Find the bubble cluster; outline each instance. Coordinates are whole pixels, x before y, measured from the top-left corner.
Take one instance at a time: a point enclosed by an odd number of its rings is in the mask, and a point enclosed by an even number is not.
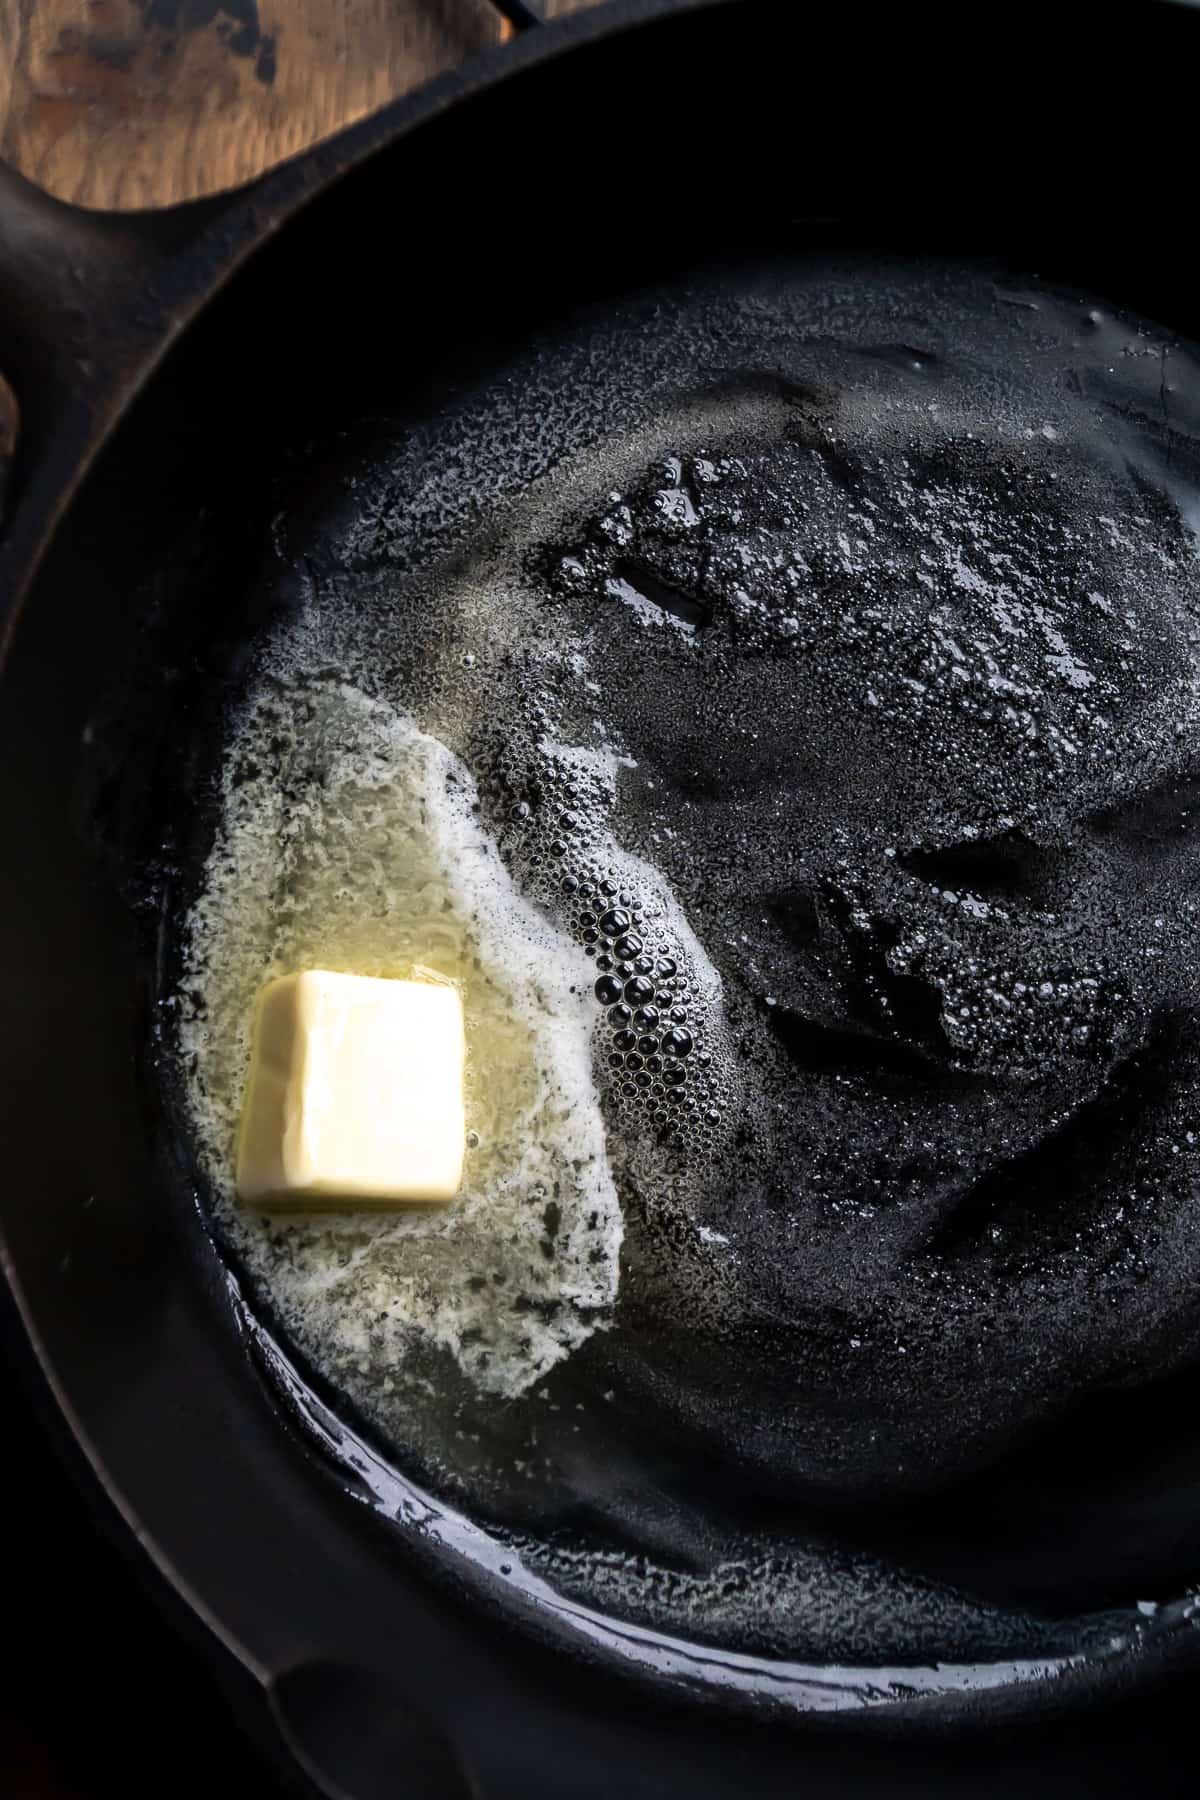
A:
[[[481,818],[495,835],[500,855],[520,885],[579,946],[582,976],[596,1006],[595,1077],[615,1138],[610,1153],[620,1162],[646,1137],[659,1159],[655,1182],[666,1206],[672,1204],[682,1167],[702,1165],[725,1146],[736,1123],[739,1092],[718,974],[682,913],[660,867],[629,852],[612,828],[620,813],[619,787],[631,761],[610,745],[571,744],[550,735],[564,723],[561,700],[546,688],[546,651],[536,661],[537,692],[530,696],[521,677],[507,676],[503,735],[456,724],[454,741],[467,742],[478,781]],[[516,622],[511,615],[503,623],[510,633]],[[631,1147],[627,1123],[637,1135]]]

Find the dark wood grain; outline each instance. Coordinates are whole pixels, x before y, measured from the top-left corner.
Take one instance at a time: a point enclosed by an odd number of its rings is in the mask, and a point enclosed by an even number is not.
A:
[[[63,200],[100,210],[138,210],[198,198],[239,185],[501,40],[511,31],[488,0],[85,0],[0,0],[0,155],[23,175]],[[544,0],[547,18],[580,10],[598,0]]]

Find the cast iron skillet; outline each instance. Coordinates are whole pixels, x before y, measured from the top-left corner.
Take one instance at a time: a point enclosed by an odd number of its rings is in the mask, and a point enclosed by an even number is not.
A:
[[[82,218],[5,176],[0,224],[0,345],[23,415],[0,547],[0,786],[4,1269],[14,1309],[82,1473],[103,1488],[105,1516],[140,1545],[178,1611],[208,1637],[232,1688],[261,1697],[297,1764],[329,1795],[606,1791],[720,1793],[749,1780],[765,1795],[792,1791],[793,1759],[772,1727],[730,1737],[717,1719],[612,1686],[604,1670],[539,1646],[423,1581],[404,1545],[330,1473],[257,1365],[233,1284],[185,1200],[146,1085],[146,919],[110,878],[112,844],[138,828],[127,795],[154,787],[155,768],[97,770],[84,731],[134,653],[163,568],[193,554],[203,564],[134,699],[169,736],[210,663],[247,628],[241,602],[270,511],[271,472],[355,414],[435,392],[440,358],[479,367],[537,323],[719,254],[831,243],[995,254],[1121,301],[1197,337],[1200,312],[1190,288],[1192,83],[1200,20],[1184,6],[1015,5],[982,17],[953,8],[847,8],[820,19],[746,1],[739,8],[618,4],[532,33],[288,165],[237,198],[134,219]],[[1080,1668],[1033,1697],[1048,1708],[1192,1664],[1200,1645],[1184,1616],[1137,1659]],[[912,1725],[1003,1712],[1004,1692],[883,1709]]]

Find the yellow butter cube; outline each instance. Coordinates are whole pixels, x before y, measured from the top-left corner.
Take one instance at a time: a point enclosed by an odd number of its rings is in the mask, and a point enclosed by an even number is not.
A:
[[[237,1158],[237,1191],[244,1202],[270,1209],[304,1206],[371,1208],[452,1200],[461,1183],[465,1141],[463,1082],[465,1044],[462,1002],[457,988],[436,983],[373,978],[310,970],[271,981],[259,995]]]

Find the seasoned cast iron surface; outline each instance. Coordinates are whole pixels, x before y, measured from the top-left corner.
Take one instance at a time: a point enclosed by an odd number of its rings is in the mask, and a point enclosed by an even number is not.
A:
[[[276,517],[252,658],[240,662],[202,794],[206,848],[218,832],[220,756],[242,756],[237,783],[333,806],[334,771],[369,717],[402,716],[446,746],[474,784],[475,815],[519,892],[572,941],[595,1014],[594,1072],[624,1224],[618,1297],[536,1381],[479,1395],[512,1337],[482,1309],[446,1348],[370,1316],[383,1253],[370,1236],[304,1307],[278,1275],[305,1255],[302,1221],[263,1238],[217,1222],[316,1389],[406,1472],[501,1535],[516,1570],[605,1613],[763,1658],[972,1663],[1102,1653],[1134,1639],[1193,1576],[1192,1540],[1145,1523],[1199,1472],[1185,1425],[1197,1331],[1197,1008],[1193,810],[1200,773],[1200,592],[1193,535],[1200,389],[1189,347],[1094,300],[972,268],[841,261],[741,269],[584,318],[420,420],[378,420],[318,458]],[[194,942],[175,945],[186,1016],[204,1020],[206,965]],[[569,1302],[534,1284],[503,1299],[553,1328]],[[539,1196],[545,1265],[567,1254],[561,1208]],[[304,867],[281,842],[282,888],[303,908]],[[340,1310],[361,1322],[352,1340],[328,1328]]]

